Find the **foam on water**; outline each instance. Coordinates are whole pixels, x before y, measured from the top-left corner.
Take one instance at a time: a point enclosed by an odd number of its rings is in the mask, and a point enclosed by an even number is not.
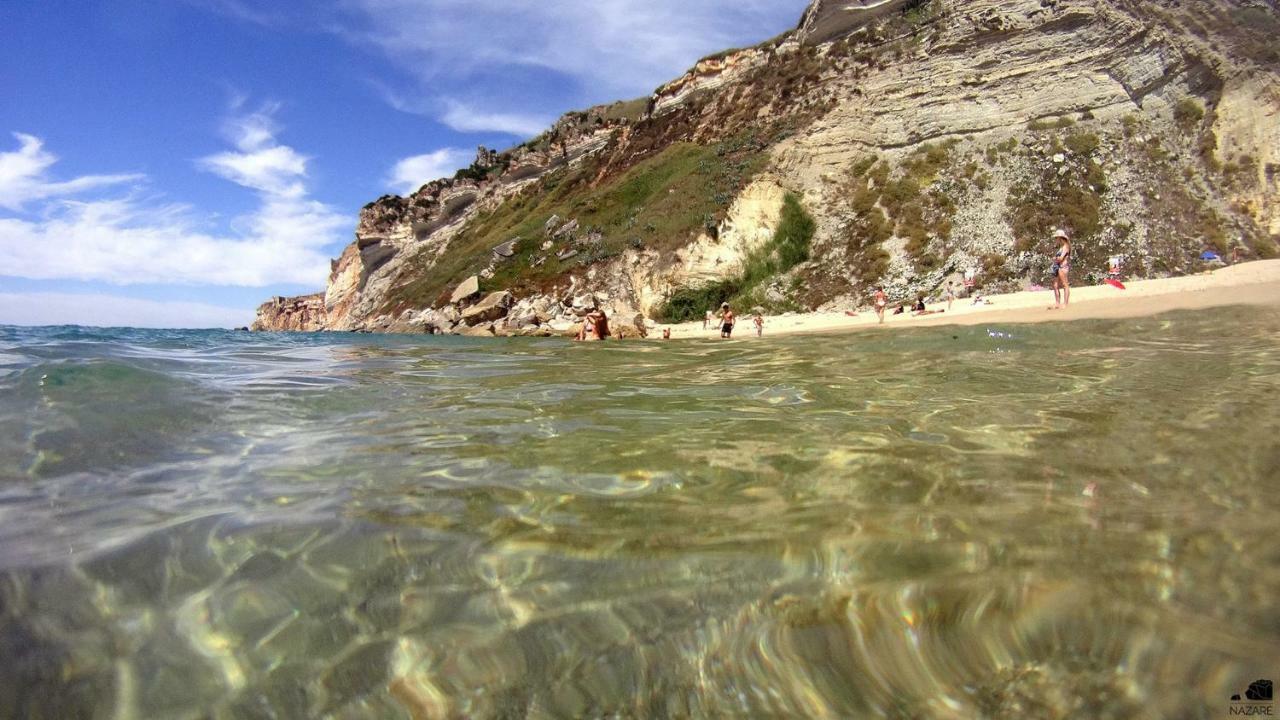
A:
[[[1165,717],[1222,714],[1230,696],[1280,666],[1280,560],[1272,531],[1280,510],[1280,320],[1252,309],[1201,315],[1021,327],[944,328],[807,338],[572,345],[563,341],[0,328],[0,668],[0,706],[15,717],[300,717],[595,716]]]

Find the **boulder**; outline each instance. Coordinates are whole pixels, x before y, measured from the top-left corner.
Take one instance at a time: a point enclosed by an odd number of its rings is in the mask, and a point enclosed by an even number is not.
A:
[[[465,309],[462,313],[462,321],[469,326],[474,326],[482,323],[495,321],[506,316],[512,301],[512,294],[506,290],[488,294],[484,299],[472,306]]]
[[[507,318],[507,327],[518,330],[532,327],[536,327],[542,323],[536,314],[530,309],[524,309],[516,313],[510,314]]]
[[[516,246],[519,241],[519,237],[494,247],[492,251],[496,258],[504,259],[512,257],[515,253]]]
[[[556,334],[562,335],[567,334],[576,334],[581,322],[560,317],[542,325],[542,327]]]
[[[461,326],[454,330],[454,334],[469,337],[494,337],[493,323],[483,323],[473,327],[465,326]]]
[[[452,330],[457,323],[457,318],[450,319],[444,310],[427,310],[418,316],[418,322],[422,327],[423,331],[430,334],[440,334],[447,333]],[[457,315],[455,309],[453,315]]]
[[[551,298],[541,297],[533,301],[531,305],[531,309],[540,323],[544,323],[550,320],[557,314],[559,314],[560,307],[558,302]]]
[[[610,320],[611,330],[615,336],[620,338],[633,337],[646,337],[648,330],[644,315],[631,306],[620,303],[614,305],[608,315]]]
[[[575,219],[571,219],[564,223],[561,227],[554,231],[553,237],[557,239],[562,239],[566,237],[571,237],[579,228],[579,222]]]
[[[456,325],[461,319],[461,311],[457,308],[451,305],[439,309],[436,311],[442,319],[447,321],[451,324]]]
[[[456,288],[451,296],[450,302],[455,304],[479,294],[479,278],[474,275],[465,280]]]

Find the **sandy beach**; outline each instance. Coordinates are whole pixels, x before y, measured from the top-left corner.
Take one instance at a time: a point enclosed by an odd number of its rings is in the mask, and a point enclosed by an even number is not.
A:
[[[1280,305],[1280,260],[1263,260],[1230,266],[1199,274],[1163,279],[1124,281],[1124,291],[1109,285],[1072,286],[1070,307],[1050,310],[1054,303],[1052,288],[985,297],[991,304],[973,305],[969,298],[958,298],[945,313],[917,317],[910,314],[892,315],[892,304],[881,325],[873,311],[864,308],[853,316],[842,313],[809,313],[765,317],[764,337],[786,335],[949,325],[968,325],[994,323],[1030,323],[1146,316],[1174,310],[1208,309],[1233,305]],[[715,337],[719,333],[710,328],[703,330],[701,321],[657,328],[672,327],[672,338]],[[734,309],[740,313],[734,338],[756,338],[748,309]],[[927,305],[930,310],[946,309],[945,303]]]

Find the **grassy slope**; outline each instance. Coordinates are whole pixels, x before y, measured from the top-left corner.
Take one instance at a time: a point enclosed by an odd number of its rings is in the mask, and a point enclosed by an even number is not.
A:
[[[726,142],[711,146],[677,143],[619,176],[595,185],[596,165],[591,161],[557,172],[470,222],[433,266],[424,261],[407,274],[414,279],[397,289],[387,301],[390,309],[436,305],[460,281],[490,265],[492,247],[516,238],[515,256],[496,264],[494,276],[482,284],[486,288],[534,292],[546,289],[568,273],[614,257],[629,247],[668,251],[684,246],[700,232],[713,231],[733,200],[763,166],[766,157],[751,142]],[[544,228],[551,216],[579,221],[578,241],[557,240],[549,250],[541,250],[548,238]],[[571,247],[579,251],[576,256],[559,261],[556,254]]]

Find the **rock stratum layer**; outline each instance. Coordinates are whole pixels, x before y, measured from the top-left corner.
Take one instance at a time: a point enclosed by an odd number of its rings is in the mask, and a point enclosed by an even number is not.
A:
[[[323,294],[274,299],[260,307],[254,329],[541,334],[570,332],[591,305],[606,308],[621,333],[644,334],[649,318],[686,319],[723,300],[775,310],[864,306],[870,289],[881,284],[895,299],[935,294],[949,282],[1003,290],[1045,281],[1052,228],[1065,227],[1074,235],[1076,281],[1099,280],[1115,260],[1131,278],[1194,272],[1204,249],[1235,258],[1273,257],[1280,232],[1280,49],[1280,14],[1274,1],[1216,0],[1188,3],[1147,0],[814,0],[795,30],[764,44],[708,57],[648,98],[570,113],[540,137],[500,154],[481,148],[472,167],[405,197],[385,196],[362,209],[354,241],[335,261]]]

